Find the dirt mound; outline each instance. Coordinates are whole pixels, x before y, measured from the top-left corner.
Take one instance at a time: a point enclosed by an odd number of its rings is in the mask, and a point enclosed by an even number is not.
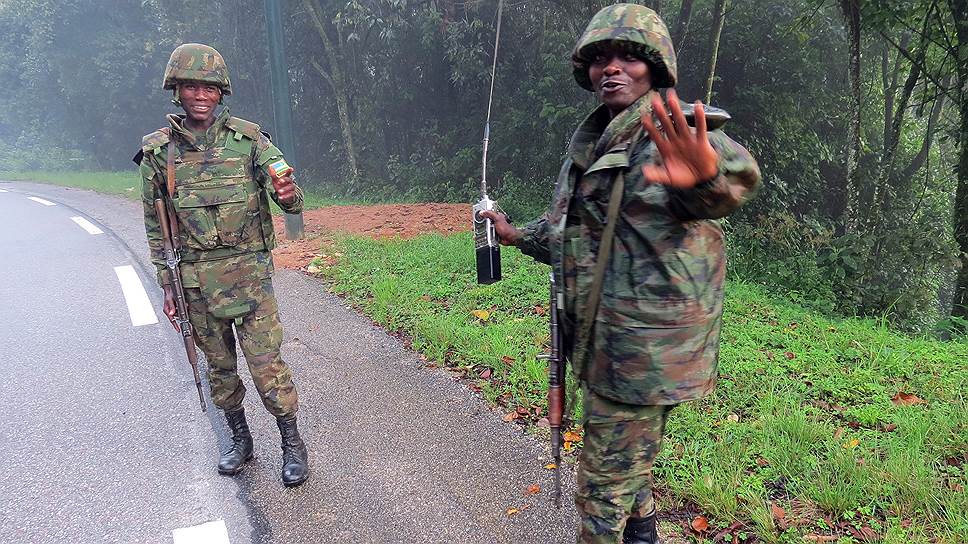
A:
[[[408,238],[432,232],[446,234],[471,230],[471,206],[467,204],[422,203],[418,204],[396,204],[365,206],[335,206],[305,211],[303,215],[305,230],[305,239],[293,241],[285,240],[284,217],[274,216],[274,221],[279,247],[273,251],[275,266],[281,268],[304,269],[320,251],[321,237],[330,232],[342,232],[380,238]]]

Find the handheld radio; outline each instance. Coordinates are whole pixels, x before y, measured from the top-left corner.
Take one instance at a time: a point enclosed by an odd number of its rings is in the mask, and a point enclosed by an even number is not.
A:
[[[490,89],[484,133],[482,160],[481,199],[472,207],[476,258],[477,280],[479,284],[491,284],[501,279],[500,248],[494,225],[491,219],[480,216],[480,212],[493,210],[500,211],[495,201],[491,200],[487,193],[486,167],[489,138],[489,124],[494,88],[494,84],[503,5],[503,0],[499,1]]]

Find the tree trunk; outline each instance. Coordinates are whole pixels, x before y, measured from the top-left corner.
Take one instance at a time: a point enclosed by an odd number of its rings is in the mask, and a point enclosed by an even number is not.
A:
[[[958,42],[957,47],[958,92],[960,116],[958,180],[954,206],[954,234],[961,251],[961,267],[955,286],[952,315],[968,319],[968,0],[949,0],[950,10],[956,26]]]
[[[728,0],[716,0],[716,4],[714,8],[714,22],[709,43],[710,56],[708,66],[708,75],[705,86],[702,93],[707,104],[711,103],[714,83],[716,66],[721,35],[724,25]]]
[[[323,47],[329,69],[328,72],[313,59],[312,62],[313,66],[328,83],[334,94],[347,160],[350,169],[351,185],[355,185],[360,177],[357,158],[357,153],[353,142],[348,101],[348,91],[345,84],[345,78],[339,60],[339,56],[321,18],[324,13],[319,4],[318,0],[303,0],[303,6],[309,14],[320,38],[323,43]]]
[[[849,113],[845,164],[846,168],[846,181],[845,185],[846,195],[846,203],[843,220],[845,232],[849,234],[859,231],[859,201],[859,190],[857,177],[860,145],[861,103],[860,44],[860,0],[841,0],[840,4],[847,26],[849,45],[849,55],[848,70],[850,93],[848,104]]]
[[[685,40],[688,33],[691,17],[693,4],[693,0],[682,0],[678,17],[672,30],[672,38],[677,57],[678,66],[683,66],[683,60],[685,51],[684,46]]]

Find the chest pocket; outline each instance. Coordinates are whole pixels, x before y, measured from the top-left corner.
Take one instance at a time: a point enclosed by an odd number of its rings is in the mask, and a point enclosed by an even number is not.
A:
[[[176,193],[174,201],[181,225],[186,235],[184,241],[191,248],[205,250],[236,246],[248,242],[258,231],[259,212],[257,191],[246,164],[247,157],[237,156],[225,148],[202,152],[188,152],[176,160]]]

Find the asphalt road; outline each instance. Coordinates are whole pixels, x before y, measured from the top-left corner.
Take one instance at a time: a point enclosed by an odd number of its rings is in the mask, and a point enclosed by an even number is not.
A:
[[[217,408],[201,414],[180,341],[161,314],[161,299],[146,252],[140,202],[34,183],[0,183],[0,281],[2,337],[7,347],[0,356],[0,544],[64,542],[351,543],[548,543],[574,542],[573,478],[566,472],[563,507],[551,506],[547,446],[512,425],[444,371],[424,367],[415,353],[328,294],[320,282],[297,272],[280,270],[274,280],[286,334],[282,355],[293,368],[301,402],[299,424],[310,450],[311,480],[299,488],[285,489],[279,481],[280,452],[278,430],[251,387],[245,402],[256,444],[256,458],[238,477],[220,477],[213,468],[220,448],[227,444],[228,432]],[[115,267],[127,267],[141,281],[157,323],[133,325],[151,318],[131,314]],[[91,234],[71,217],[82,217],[103,233]],[[530,484],[541,485],[541,494],[525,495]]]

